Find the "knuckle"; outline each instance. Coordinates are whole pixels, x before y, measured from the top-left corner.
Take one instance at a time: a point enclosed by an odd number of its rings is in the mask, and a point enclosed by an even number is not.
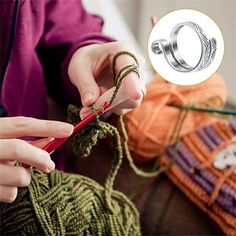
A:
[[[60,131],[61,127],[61,123],[56,121],[45,121],[45,127],[44,127],[47,132],[48,130],[48,133],[51,133],[52,131],[56,133],[58,133]]]
[[[88,81],[80,81],[80,83],[77,83],[77,86],[79,90],[81,97],[82,97],[86,96],[84,95],[88,93],[93,93],[93,90],[90,85],[92,84]]]
[[[49,155],[46,155],[46,154],[42,157],[44,158],[40,158],[37,164],[37,166],[40,170],[44,170],[47,169],[48,165],[49,165],[50,159]]]
[[[47,168],[49,164],[51,159],[49,153],[48,153],[45,151],[41,150],[37,150],[35,153],[35,157],[36,157],[33,162],[32,165],[37,168],[41,170],[43,170],[47,169]]]
[[[24,168],[20,168],[17,176],[17,183],[16,183],[18,187],[24,187],[29,185],[31,180],[30,175]]]
[[[24,141],[22,140],[16,139],[14,140],[13,140],[11,152],[12,152],[12,156],[15,158],[22,156],[22,152],[23,153],[25,152],[25,148]]]
[[[51,123],[53,122],[47,121],[43,124],[45,125],[45,129],[49,131],[52,129],[57,129],[58,125],[54,124]],[[53,127],[52,128],[52,126],[53,126]]]
[[[16,117],[14,121],[14,125],[13,123],[15,129],[19,131],[24,131],[28,129],[29,127],[31,118],[29,118],[22,116],[18,116],[20,117]]]
[[[6,200],[5,201],[9,203],[11,203],[16,199],[17,195],[17,187],[13,187],[9,189],[8,188],[7,197],[6,195]]]

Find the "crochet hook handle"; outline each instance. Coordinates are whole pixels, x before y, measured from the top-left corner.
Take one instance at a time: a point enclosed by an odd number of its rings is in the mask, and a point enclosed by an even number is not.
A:
[[[101,108],[97,109],[96,111],[96,115],[94,113],[91,113],[86,117],[74,126],[73,134],[77,132],[86,125],[90,122],[94,120],[96,117],[97,116],[95,115],[99,116],[104,113],[105,110],[110,106],[110,102],[104,102],[104,103]],[[50,154],[60,147],[63,143],[64,144],[69,137],[65,137],[67,138],[57,138],[50,142],[45,146],[44,145],[43,150],[47,151]],[[22,166],[26,168],[27,168],[30,166],[22,162]]]

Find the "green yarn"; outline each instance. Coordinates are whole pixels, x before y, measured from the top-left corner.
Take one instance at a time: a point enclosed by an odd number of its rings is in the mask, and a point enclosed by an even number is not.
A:
[[[105,183],[105,188],[87,177],[55,171],[49,174],[45,174],[35,169],[32,169],[32,181],[28,188],[20,188],[18,195],[17,200],[11,204],[0,203],[0,209],[1,213],[0,218],[1,226],[0,231],[1,235],[98,235],[135,235],[140,235],[139,217],[135,207],[126,196],[119,192],[113,190],[113,186],[114,180],[122,161],[122,151],[118,132],[115,127],[97,120],[95,125],[89,125],[77,134],[74,149],[83,156],[88,156],[92,148],[100,138],[106,138],[108,135],[113,138],[114,146],[114,157],[111,169]],[[94,137],[89,139],[86,137]]]
[[[113,190],[113,184],[122,160],[122,151],[119,134],[116,128],[96,118],[95,122],[88,125],[77,134],[74,141],[74,151],[81,156],[85,157],[89,155],[93,146],[97,144],[98,140],[109,136],[113,139],[114,151],[113,163],[105,183],[104,188],[93,180],[83,176],[72,174],[68,174],[58,171],[54,171],[48,174],[45,174],[37,170],[32,168],[32,181],[28,188],[20,188],[17,199],[11,204],[0,203],[0,209],[1,213],[0,218],[1,226],[0,231],[1,235],[101,235],[111,235],[118,236],[129,235],[131,236],[140,235],[139,217],[136,208],[124,194]],[[78,109],[74,106],[70,106],[69,112],[71,120],[77,119]]]
[[[116,88],[110,100],[110,104],[114,101],[115,97],[116,97],[121,85],[123,80],[129,73],[133,72],[137,74],[139,78],[138,68],[137,65],[133,64],[134,65],[128,65],[122,68],[117,75],[115,75],[114,79],[116,84]]]
[[[115,127],[109,124],[98,119],[97,119],[93,122],[92,122],[82,129],[77,133],[74,139],[73,148],[74,153],[79,156],[82,157],[87,157],[89,156],[91,152],[93,147],[97,144],[99,140],[104,139],[109,137],[112,138],[113,144],[113,148],[114,156],[111,169],[107,179],[106,178],[105,187],[108,192],[110,192],[111,191],[115,177],[121,165],[123,156],[122,153],[122,148],[119,133]]]
[[[74,124],[78,122],[79,120],[80,122],[80,117],[79,115],[80,109],[76,106],[72,104],[69,104],[68,108],[67,109],[68,117],[67,119],[68,123]]]
[[[172,106],[182,110],[192,110],[201,112],[214,113],[218,113],[224,115],[229,115],[236,116],[236,110],[234,109],[235,110],[229,109],[220,109],[212,107],[201,107],[193,105],[189,105],[183,106],[172,104],[174,105],[170,105]]]
[[[89,155],[94,145],[96,145],[99,139],[110,137],[113,141],[114,157],[110,171],[103,187],[91,179],[80,175],[70,174],[64,173],[56,170],[48,174],[43,173],[31,167],[32,177],[31,184],[26,188],[19,188],[17,199],[12,204],[0,203],[0,221],[1,225],[0,230],[0,235],[102,235],[121,236],[125,235],[136,236],[140,235],[140,229],[138,212],[133,204],[125,195],[113,189],[114,180],[121,165],[122,159],[122,148],[119,134],[116,128],[102,121],[97,119],[78,132],[75,138],[73,147],[75,152],[81,156],[85,157]],[[112,102],[115,98],[122,81],[126,75],[133,71],[137,73],[137,65],[130,65],[125,67],[114,77],[117,84],[116,89],[110,102]],[[70,104],[68,111],[70,123],[75,123],[79,121],[79,109]],[[125,52],[121,52],[114,57],[113,67],[118,56],[123,54],[127,54],[135,58],[132,54]]]
[[[120,135],[118,131],[113,126],[97,119],[93,122],[92,122],[78,132],[74,139],[73,150],[75,154],[81,157],[86,157],[90,154],[92,149],[97,143],[100,139],[104,139],[108,136],[112,136],[113,138],[120,139]],[[114,56],[112,66],[113,75],[116,86],[115,90],[110,100],[111,105],[116,97],[122,83],[125,77],[132,72],[136,73],[139,76],[138,68],[139,66],[138,62],[134,55],[130,53],[125,51],[121,51]],[[120,128],[121,134],[123,140],[123,144],[124,152],[129,162],[131,168],[137,175],[148,178],[155,177],[167,170],[170,167],[168,166],[163,167],[149,171],[145,171],[137,167],[133,161],[129,150],[128,143],[128,137],[127,133],[123,119],[123,115],[119,115],[118,124]],[[116,74],[116,67],[115,69],[117,58],[122,55],[127,55],[133,58],[136,64],[133,64],[125,66]],[[73,105],[68,106],[68,112],[69,116],[67,121],[71,123],[76,123],[80,120],[79,113],[80,109]],[[120,149],[122,153],[122,146],[119,140],[119,143],[115,142],[114,149]],[[96,116],[95,108],[93,104],[91,108]]]
[[[115,235],[119,236],[128,235],[140,235],[140,231],[137,210],[124,194],[113,190],[109,192],[97,183],[91,179],[80,175],[68,174],[58,171],[54,171],[49,174],[45,174],[35,169],[32,169],[32,182],[28,188],[20,188],[17,199],[12,204],[0,203],[0,220],[1,224],[0,231],[0,235],[93,235]],[[103,196],[107,193],[107,198]]]

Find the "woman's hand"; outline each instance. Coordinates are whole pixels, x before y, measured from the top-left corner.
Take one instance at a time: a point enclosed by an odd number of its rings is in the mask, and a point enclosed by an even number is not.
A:
[[[29,186],[31,179],[30,170],[21,166],[15,166],[16,161],[33,166],[46,173],[48,173],[54,169],[55,165],[47,152],[41,149],[44,146],[55,138],[69,137],[73,131],[73,126],[69,124],[61,122],[41,120],[32,118],[22,117],[12,117],[10,118],[0,118],[0,201],[7,202],[9,203],[14,201],[17,195],[17,187]],[[43,137],[47,137],[49,138],[44,138],[31,142],[27,142],[18,138],[26,136]]]
[[[136,73],[132,72],[126,77],[120,89],[130,97],[129,101],[123,103],[112,110],[113,113],[119,114],[123,113],[138,106],[141,102],[143,97],[143,92],[145,92],[145,87],[144,74],[142,68],[144,64],[144,58],[141,56],[136,54],[130,45],[127,45],[123,43],[115,42],[100,45],[96,44],[83,47],[77,50],[72,57],[68,70],[69,76],[73,84],[78,88],[84,108],[82,109],[80,114],[82,118],[88,113],[88,108],[91,104],[96,102],[99,97],[110,88],[115,85],[113,80],[112,67],[111,63],[114,55],[121,51],[128,51],[135,55],[139,63],[139,68],[140,80]],[[116,69],[115,67],[117,73],[125,66],[136,63],[133,58],[127,55],[122,55],[117,58]],[[119,92],[118,95],[118,99],[123,99],[119,97]]]

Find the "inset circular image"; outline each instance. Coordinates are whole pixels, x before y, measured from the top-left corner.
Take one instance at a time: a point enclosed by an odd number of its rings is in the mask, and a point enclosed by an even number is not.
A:
[[[192,85],[197,84],[206,80],[216,72],[222,62],[224,51],[224,42],[222,34],[216,23],[206,15],[198,11],[187,9],[182,10],[177,10],[166,15],[157,22],[153,28],[148,41],[148,52],[151,63],[157,73],[169,82],[180,85]]]

